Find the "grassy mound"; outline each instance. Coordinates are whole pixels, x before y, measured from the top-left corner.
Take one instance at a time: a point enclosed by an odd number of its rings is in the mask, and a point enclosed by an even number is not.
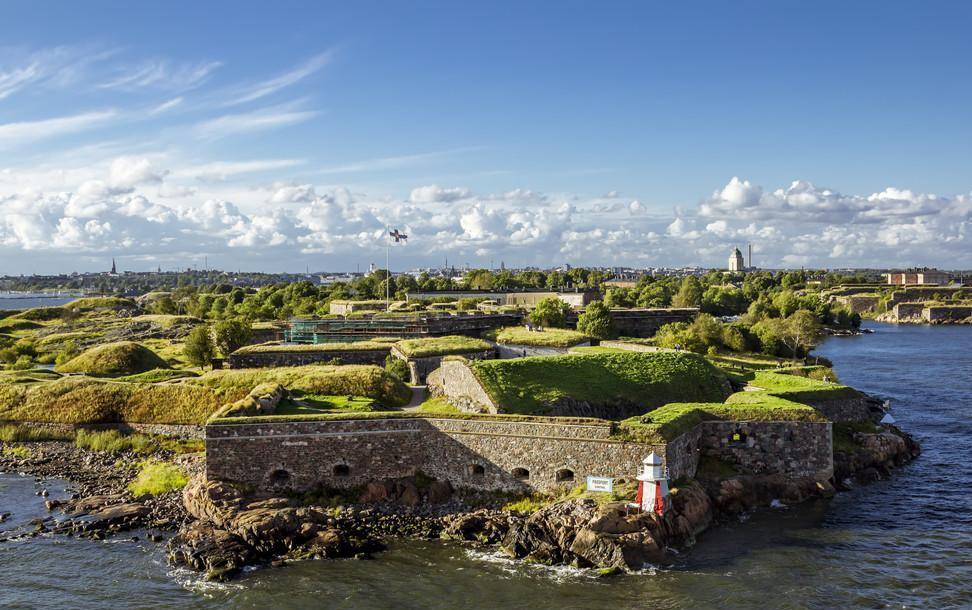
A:
[[[565,398],[597,405],[619,400],[628,402],[648,410],[671,402],[721,402],[729,395],[726,377],[700,355],[689,353],[654,353],[624,352],[617,353],[574,354],[550,357],[535,357],[504,360],[475,361],[469,365],[489,395],[509,413],[542,414],[549,411],[549,406]]]
[[[136,307],[135,302],[130,299],[118,297],[83,297],[74,300],[64,305],[64,308],[69,309],[85,310],[104,309],[120,310],[121,309],[131,309]]]
[[[69,373],[81,373],[98,376],[110,376],[131,375],[145,372],[155,369],[162,369],[169,368],[168,364],[153,351],[135,342],[124,341],[122,342],[103,344],[90,349],[57,368],[58,372]]]
[[[32,330],[44,327],[40,323],[30,320],[26,320],[14,318],[8,318],[4,319],[0,319],[0,332],[7,333],[11,333],[19,331]]]
[[[235,351],[234,354],[241,355],[267,353],[318,352],[344,352],[363,351],[390,350],[391,344],[384,341],[359,341],[355,342],[343,342],[312,344],[284,344],[273,342],[244,346]]]
[[[479,339],[458,335],[451,336],[432,337],[402,340],[395,344],[398,350],[406,356],[411,358],[452,355],[456,355],[490,350],[492,346],[487,342]]]
[[[620,436],[625,439],[643,442],[659,443],[670,441],[687,432],[703,421],[719,420],[732,421],[795,421],[824,422],[828,420],[810,406],[767,395],[754,395],[751,400],[732,403],[671,403],[641,416],[624,420],[620,425]],[[756,394],[744,392],[738,394]]]
[[[185,315],[147,314],[132,317],[131,322],[146,322],[163,329],[167,329],[182,325],[194,325],[203,321],[195,316]]]
[[[11,317],[15,319],[38,321],[50,321],[59,319],[63,317],[67,311],[64,307],[56,306],[51,307],[38,307],[25,310]]]
[[[501,328],[488,334],[487,337],[501,344],[512,344],[542,347],[571,347],[589,341],[589,337],[575,330],[559,328],[546,328],[542,331],[529,331],[521,326],[514,326]]]
[[[135,383],[156,383],[194,377],[199,377],[198,373],[188,370],[166,369],[153,369],[145,372],[116,378],[115,380],[119,381]]]
[[[288,390],[306,394],[326,396],[358,396],[370,398],[387,407],[402,407],[411,399],[411,390],[402,382],[379,367],[368,365],[309,365],[296,367],[282,367],[266,369],[236,369],[211,371],[195,379],[183,382],[208,387],[231,402],[243,398],[259,385],[265,383],[278,383]]]

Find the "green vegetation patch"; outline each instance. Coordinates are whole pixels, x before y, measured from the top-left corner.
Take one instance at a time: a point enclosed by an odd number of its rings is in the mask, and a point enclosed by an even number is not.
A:
[[[483,340],[459,335],[432,337],[402,340],[394,345],[407,357],[413,358],[437,356],[456,355],[478,352],[482,352],[492,349],[491,344]]]
[[[241,355],[267,353],[318,352],[328,353],[333,352],[383,351],[390,351],[391,345],[388,341],[371,341],[343,342],[311,344],[285,344],[274,342],[244,346],[235,351],[234,354]]]
[[[0,441],[8,443],[19,442],[32,442],[55,441],[72,440],[74,436],[73,432],[67,433],[50,430],[42,428],[20,425],[7,424],[0,426]]]
[[[154,352],[148,348],[138,343],[126,341],[100,345],[89,349],[56,369],[60,372],[67,373],[81,373],[98,376],[114,376],[138,374],[152,370],[168,368],[168,364]]]
[[[192,371],[163,368],[164,369],[154,369],[141,373],[114,378],[117,381],[135,383],[157,383],[187,378],[198,377],[198,373]]]
[[[332,396],[302,393],[298,395],[293,395],[280,402],[275,412],[278,415],[310,415],[324,413],[351,413],[370,412],[374,410],[375,400],[366,397],[350,396]]]
[[[559,356],[477,361],[470,363],[471,368],[489,395],[509,413],[542,414],[549,411],[550,406],[563,398],[598,404],[619,399],[638,405],[647,410],[672,402],[696,401],[703,402],[723,401],[730,393],[725,375],[698,354],[666,352],[653,353],[623,352],[617,353],[574,354]]]
[[[36,307],[25,310],[10,317],[14,319],[36,321],[51,321],[61,319],[68,311],[65,307],[57,306],[51,307]]]
[[[131,322],[144,322],[149,323],[164,329],[172,328],[176,326],[185,325],[193,325],[203,322],[195,316],[183,315],[153,314],[145,314],[132,317]]]
[[[501,344],[511,344],[541,347],[554,347],[565,348],[578,345],[591,339],[579,331],[561,328],[546,328],[542,331],[528,331],[525,327],[519,326],[503,327],[486,335],[487,337]]]
[[[188,483],[188,478],[185,472],[179,467],[172,463],[156,461],[146,461],[142,465],[137,477],[127,487],[134,497],[139,497],[149,495],[153,496],[181,489]]]
[[[127,298],[115,297],[85,297],[74,300],[64,305],[64,308],[69,309],[85,310],[104,309],[120,310],[121,309],[132,309],[136,307],[135,301]]]
[[[308,365],[297,367],[283,367],[264,369],[239,369],[211,371],[195,379],[188,379],[183,383],[200,385],[211,389],[229,401],[239,400],[260,384],[270,382],[279,383],[289,391],[328,396],[359,396],[369,398],[387,407],[400,407],[406,405],[411,397],[411,390],[400,380],[378,367],[369,365]]]
[[[753,402],[721,403],[675,403],[669,404],[638,417],[630,418],[621,422],[618,436],[623,439],[649,443],[662,443],[670,441],[690,431],[697,425],[705,421],[719,420],[728,421],[796,421],[823,422],[828,421],[812,407],[763,394],[755,396]]]
[[[5,383],[27,383],[59,379],[61,375],[51,370],[45,369],[31,369],[27,370],[12,370],[0,371],[0,384]]]
[[[139,434],[125,435],[117,430],[89,430],[81,429],[76,432],[75,445],[80,448],[92,451],[115,453],[130,451],[137,453],[146,453],[152,450],[154,445],[150,436]]]
[[[68,332],[60,332],[47,335],[38,338],[36,342],[37,348],[43,350],[58,349],[61,345],[70,341],[76,342],[90,340],[97,338],[101,334],[84,331],[70,331]]]
[[[24,320],[13,318],[7,318],[5,319],[0,319],[0,332],[9,333],[13,333],[19,331],[35,330],[43,327],[43,325],[37,322],[30,320]]]

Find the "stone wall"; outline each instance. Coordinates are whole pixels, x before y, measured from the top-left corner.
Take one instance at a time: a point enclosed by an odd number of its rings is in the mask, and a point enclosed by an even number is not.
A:
[[[968,306],[948,305],[949,306],[932,306],[924,308],[921,315],[927,322],[937,322],[958,321],[963,320],[972,316],[972,306]]]
[[[390,351],[390,344],[388,348],[372,350],[313,350],[299,349],[292,351],[283,351],[240,353],[230,354],[228,361],[229,367],[233,369],[296,366],[325,363],[337,359],[343,364],[370,364],[383,366],[386,358]]]
[[[430,373],[440,367],[445,356],[408,357],[395,347],[390,350],[392,355],[406,362],[408,366],[410,374],[410,384],[417,385],[425,384]],[[496,357],[496,353],[494,349],[487,350],[462,354],[462,357],[469,360],[492,359]]]
[[[446,397],[450,403],[464,411],[476,413],[498,413],[499,405],[490,397],[466,363],[461,360],[447,360],[442,361],[441,366],[427,376],[428,391],[432,396]]]
[[[863,313],[873,311],[882,298],[878,295],[861,294],[863,295],[845,295],[835,296],[833,300],[846,306],[852,313]]]
[[[867,396],[862,396],[858,398],[843,398],[831,400],[816,400],[807,402],[832,422],[854,422],[877,421],[881,416],[881,401]]]
[[[698,308],[650,308],[648,309],[612,309],[610,313],[614,326],[620,336],[646,338],[654,336],[660,327],[666,324],[677,322],[691,322],[699,313]],[[567,316],[568,325],[576,326],[577,314]]]
[[[797,478],[829,479],[833,472],[831,424],[803,422],[705,422],[664,446],[612,440],[613,424],[502,421],[489,419],[472,420],[431,416],[422,417],[241,424],[216,424],[206,427],[207,475],[211,478],[238,482],[260,489],[306,490],[319,485],[338,488],[354,487],[379,479],[408,476],[420,471],[457,487],[505,491],[546,490],[582,483],[588,475],[631,479],[640,469],[641,462],[652,450],[663,457],[670,480],[695,476],[700,454],[717,458],[754,474],[780,474]]]
[[[496,344],[496,349],[500,359],[508,359],[535,356],[555,356],[567,354],[571,348],[567,347],[552,347],[536,346],[517,344]],[[590,345],[590,341],[578,344],[579,346]]]
[[[419,471],[459,487],[487,490],[525,491],[529,489],[546,490],[582,483],[587,476],[633,477],[644,457],[658,446],[609,440],[612,425],[467,420],[432,417],[255,424],[212,425],[207,427],[207,475],[211,478],[233,481],[261,488],[309,489],[317,485],[340,488],[358,486],[378,479],[408,476]]]
[[[810,477],[821,481],[829,479],[833,474],[832,425],[828,422],[720,422],[701,423],[700,450],[702,455],[718,458],[757,475],[772,474],[783,474],[793,477]]]
[[[903,302],[895,305],[893,311],[895,318],[899,319],[921,318],[924,307],[924,304],[920,302]]]

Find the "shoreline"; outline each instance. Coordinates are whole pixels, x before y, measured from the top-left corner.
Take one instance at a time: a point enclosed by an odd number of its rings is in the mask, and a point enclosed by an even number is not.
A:
[[[202,572],[209,580],[226,580],[238,576],[246,566],[282,566],[294,560],[345,558],[367,559],[386,548],[386,539],[445,539],[500,552],[514,560],[595,569],[602,575],[638,570],[648,564],[663,565],[672,559],[672,552],[691,548],[699,534],[750,511],[774,506],[796,504],[883,479],[919,455],[921,449],[909,435],[887,425],[879,434],[855,434],[856,450],[851,454],[835,451],[835,475],[831,482],[786,479],[777,475],[698,478],[673,487],[671,510],[661,517],[646,513],[631,515],[622,502],[599,502],[590,497],[562,498],[529,513],[499,510],[502,502],[418,477],[370,482],[355,499],[342,492],[324,492],[314,499],[248,493],[217,481],[206,482],[201,474],[203,457],[195,453],[176,457],[176,461],[192,475],[185,489],[149,498],[133,498],[127,487],[144,455],[103,453],[80,449],[65,441],[26,443],[34,455],[21,459],[0,453],[0,470],[46,479],[55,478],[70,482],[71,500],[46,502],[50,516],[30,522],[33,529],[0,533],[0,543],[50,532],[100,540],[132,530],[148,530],[151,542],[165,541],[170,564]],[[172,459],[172,452],[161,452],[154,456]]]

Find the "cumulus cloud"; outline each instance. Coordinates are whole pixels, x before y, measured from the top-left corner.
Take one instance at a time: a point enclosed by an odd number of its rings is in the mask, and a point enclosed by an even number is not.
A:
[[[464,187],[417,186],[403,200],[311,184],[279,182],[257,187],[196,180],[214,170],[167,169],[154,157],[125,156],[102,165],[102,175],[90,175],[71,190],[12,189],[0,181],[0,253],[31,251],[40,257],[66,254],[126,253],[146,258],[193,252],[226,256],[258,266],[272,263],[281,270],[298,257],[313,257],[332,269],[353,268],[355,262],[380,258],[389,225],[403,229],[411,238],[397,256],[414,264],[430,264],[444,256],[481,265],[492,258],[512,264],[683,265],[723,266],[732,247],[754,243],[757,264],[766,267],[797,266],[881,266],[915,264],[966,267],[972,264],[972,244],[969,239],[972,198],[967,194],[948,197],[890,188],[869,195],[848,195],[801,180],[771,191],[735,177],[698,205],[667,217],[637,201],[550,194],[524,189],[480,196]],[[167,204],[163,194],[177,190],[178,204]],[[225,166],[214,174],[229,173],[242,167]]]
[[[409,199],[412,203],[428,203],[451,202],[463,199],[468,199],[471,195],[471,191],[466,188],[443,188],[436,185],[431,185],[414,188],[411,192]]]

